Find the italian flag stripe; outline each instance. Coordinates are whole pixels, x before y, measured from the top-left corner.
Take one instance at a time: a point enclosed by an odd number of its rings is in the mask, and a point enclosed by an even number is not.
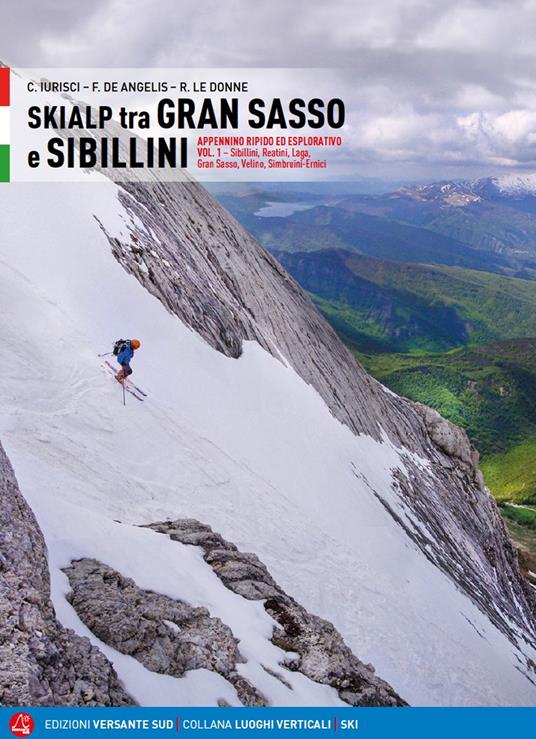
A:
[[[10,182],[10,122],[9,118],[10,92],[10,68],[1,67],[0,70],[0,183]]]
[[[10,182],[10,145],[0,145],[0,183],[6,183]]]
[[[10,106],[10,69],[5,67],[0,67],[0,106]]]

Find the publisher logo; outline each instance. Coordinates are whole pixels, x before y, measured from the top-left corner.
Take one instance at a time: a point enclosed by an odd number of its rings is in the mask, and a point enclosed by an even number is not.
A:
[[[19,737],[27,737],[34,731],[34,722],[31,716],[28,713],[20,712],[12,716],[9,723],[9,727],[12,734]]]

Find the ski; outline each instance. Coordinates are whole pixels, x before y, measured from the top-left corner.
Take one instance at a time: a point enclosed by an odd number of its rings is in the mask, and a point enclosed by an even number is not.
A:
[[[132,388],[125,384],[124,387],[125,391],[127,392],[141,402],[144,402],[145,399],[136,393],[136,391]],[[119,382],[121,381],[116,380],[119,384],[123,384]]]
[[[126,381],[128,385],[129,385],[141,395],[144,397],[148,397],[147,393],[146,393],[128,378],[126,378]]]
[[[139,396],[134,388],[135,387],[129,387],[128,382],[121,383],[117,378],[115,369],[109,362],[105,362],[102,366],[108,373],[112,375],[118,384],[123,385],[126,392],[127,392],[141,402],[144,402],[146,395],[143,398],[140,394]]]
[[[128,378],[125,379],[126,387],[130,387],[141,395],[145,398],[149,395],[146,393],[133,382]],[[116,368],[106,359],[105,362],[110,369],[116,374]]]

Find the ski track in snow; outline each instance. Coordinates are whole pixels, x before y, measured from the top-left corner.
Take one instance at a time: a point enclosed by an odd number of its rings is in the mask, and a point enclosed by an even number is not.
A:
[[[10,457],[23,492],[37,516],[49,547],[53,602],[62,623],[91,638],[112,661],[128,691],[144,705],[215,704],[220,697],[237,704],[235,689],[217,674],[199,670],[178,679],[155,674],[103,644],[86,629],[64,597],[69,585],[60,569],[79,557],[95,557],[135,580],[137,585],[205,607],[231,627],[248,662],[238,668],[276,705],[340,705],[336,691],[278,666],[285,655],[269,641],[273,622],[259,602],[245,600],[226,589],[195,549],[135,525],[169,518],[196,517],[244,550],[255,552],[286,591],[312,612],[332,621],[360,659],[370,663],[409,703],[431,705],[536,704],[536,689],[516,668],[516,649],[452,583],[423,556],[371,493],[371,487],[405,515],[391,486],[391,468],[404,466],[398,450],[365,436],[357,437],[332,417],[321,398],[289,368],[250,342],[239,361],[222,356],[173,316],[116,262],[93,214],[113,233],[127,235],[129,218],[117,200],[117,187],[109,182],[76,186],[12,186],[3,193],[2,244],[0,255],[0,332],[3,350],[0,371],[0,436]],[[150,395],[144,404],[133,399],[123,408],[120,386],[102,370],[99,357],[120,336],[138,336],[143,344],[133,360],[135,382]],[[293,691],[262,669],[262,664],[283,675]]]

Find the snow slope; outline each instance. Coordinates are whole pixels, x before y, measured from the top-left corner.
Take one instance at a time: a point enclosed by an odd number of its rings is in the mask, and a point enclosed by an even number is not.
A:
[[[355,435],[332,416],[321,397],[293,371],[251,341],[237,360],[216,351],[174,317],[116,262],[94,214],[112,234],[126,236],[130,215],[121,206],[116,185],[104,181],[85,185],[13,185],[1,191],[2,225],[0,260],[0,335],[3,339],[0,372],[0,435],[25,495],[42,526],[49,549],[54,602],[60,621],[96,642],[65,599],[69,586],[61,570],[74,558],[95,557],[136,581],[137,585],[206,607],[231,627],[248,662],[239,669],[275,704],[339,704],[336,691],[285,670],[292,691],[262,669],[261,664],[276,669],[284,654],[269,642],[272,621],[259,603],[246,601],[225,589],[197,551],[134,525],[183,516],[199,518],[242,548],[256,553],[287,592],[313,612],[332,621],[355,652],[410,703],[431,705],[536,704],[536,687],[518,667],[536,652],[520,638],[518,650],[418,548],[376,497],[375,491],[395,508],[400,504],[391,485],[393,469],[405,470],[400,451],[389,442]],[[99,643],[133,696],[143,704],[215,704],[220,697],[236,704],[234,689],[216,674],[197,671],[180,680],[150,673],[133,660]],[[144,404],[129,397],[124,408],[119,387],[102,368],[96,353],[107,351],[118,336],[137,336],[143,344],[134,361],[135,379],[150,396]]]

